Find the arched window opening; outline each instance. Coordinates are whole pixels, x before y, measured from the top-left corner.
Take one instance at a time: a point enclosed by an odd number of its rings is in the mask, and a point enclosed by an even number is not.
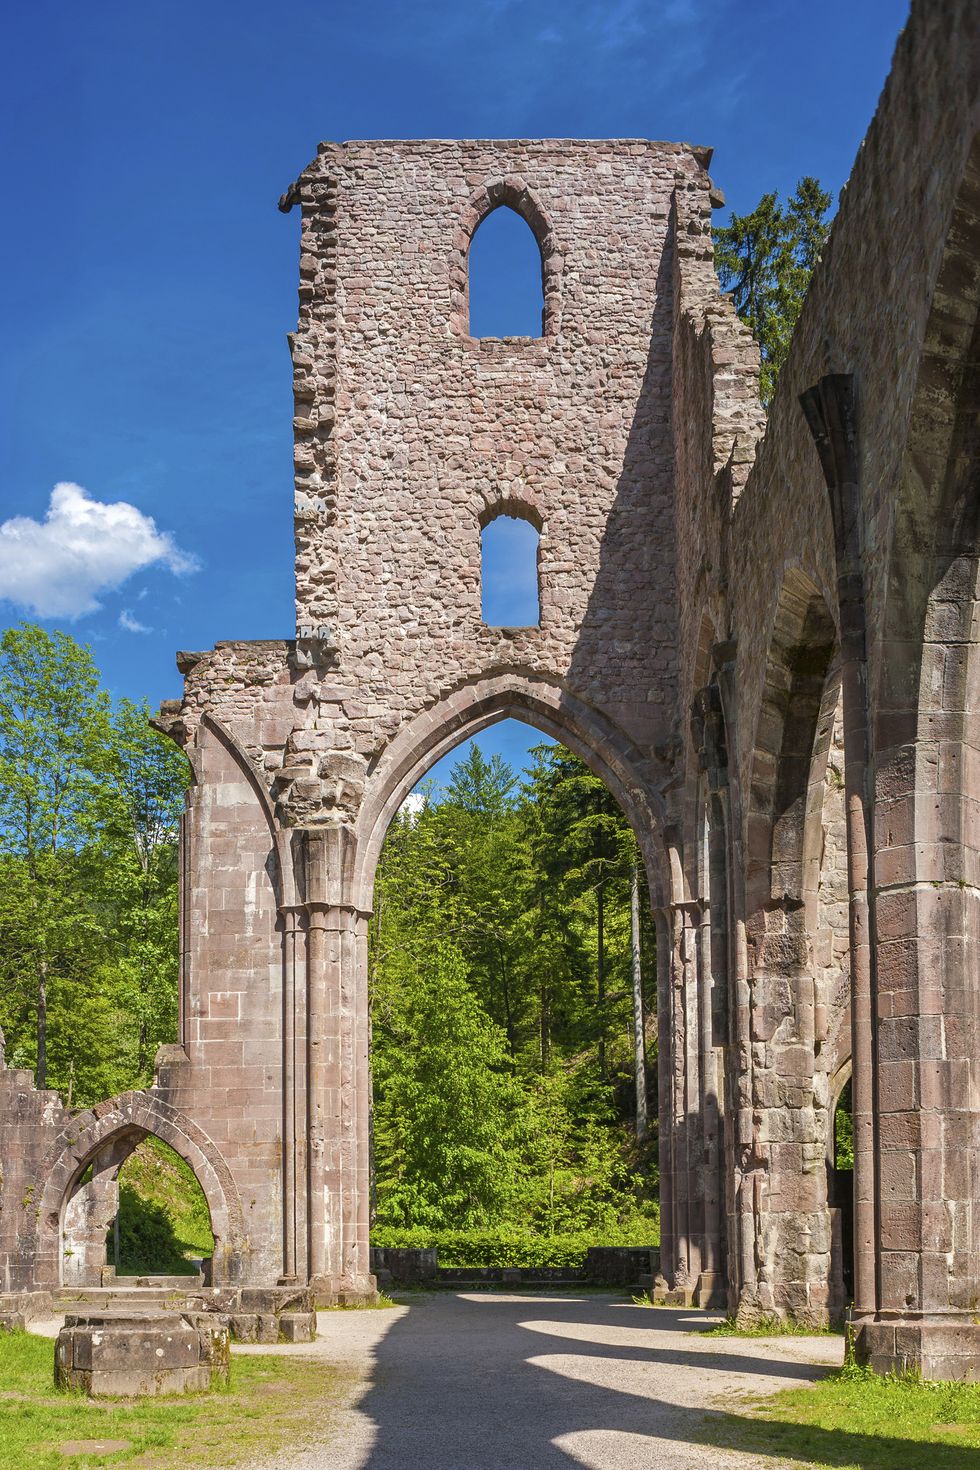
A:
[[[527,627],[540,625],[539,532],[529,520],[502,512],[483,526],[481,538],[482,621],[489,627]]]
[[[118,1209],[106,1244],[109,1263],[115,1266],[117,1276],[172,1275],[202,1276],[207,1280],[214,1246],[210,1215],[205,1195],[190,1166],[171,1147],[150,1134],[130,1153],[118,1173]]]
[[[470,245],[468,264],[469,290],[469,333],[475,338],[538,337],[544,335],[544,304],[542,255],[538,241],[528,223],[512,207],[501,205],[486,216],[477,228]]]
[[[609,786],[574,752],[520,720],[505,717],[443,754],[404,801],[388,827],[375,877],[369,948],[374,1177],[372,1243],[383,1250],[414,1244],[435,1247],[444,1266],[518,1265],[531,1254],[543,1265],[558,1264],[559,1236],[573,1232],[596,1247],[626,1241],[643,1247],[655,1234],[657,1187],[642,1118],[637,1077],[646,1085],[644,1034],[656,993],[656,937],[644,867],[635,835]]]

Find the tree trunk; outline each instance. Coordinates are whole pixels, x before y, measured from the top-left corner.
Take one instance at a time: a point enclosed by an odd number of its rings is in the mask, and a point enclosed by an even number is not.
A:
[[[511,1060],[516,1059],[516,1041],[507,965],[502,948],[498,940],[498,952],[503,1000],[505,1015],[505,1028]]]
[[[137,1072],[142,1080],[147,1068],[148,1058],[147,1054],[149,1038],[146,1015],[150,984],[145,964],[142,964],[140,970],[140,992],[141,1004],[138,1034]],[[144,882],[142,888],[141,927],[142,938],[145,946],[148,939],[150,896],[145,865],[144,866]]]
[[[542,1073],[547,1071],[550,1061],[550,984],[546,982],[542,984],[540,999],[540,1025],[539,1030],[541,1067]]]
[[[47,1029],[47,960],[41,959],[38,968],[37,1003],[37,1051],[36,1084],[39,1091],[47,1087],[47,1062],[46,1051]]]
[[[605,986],[604,921],[604,884],[600,882],[596,889],[597,897],[597,1002],[599,1013],[598,1058],[600,1076],[604,1078],[606,1073],[606,1039]]]
[[[645,1040],[642,983],[639,886],[638,866],[634,864],[631,877],[631,956],[633,1003],[633,1030],[636,1106],[636,1135],[638,1140],[644,1139],[648,1131],[648,1112],[646,1084]]]

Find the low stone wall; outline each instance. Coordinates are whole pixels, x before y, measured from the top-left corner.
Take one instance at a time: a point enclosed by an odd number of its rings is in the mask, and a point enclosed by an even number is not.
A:
[[[587,1254],[585,1269],[587,1279],[591,1285],[628,1286],[642,1284],[645,1277],[654,1276],[659,1272],[659,1250],[650,1248],[610,1247],[591,1247]]]
[[[437,1285],[439,1272],[437,1249],[395,1248],[370,1247],[370,1270],[379,1279],[379,1285],[392,1284],[407,1286]]]
[[[643,1285],[659,1272],[659,1251],[651,1248],[612,1247],[595,1247],[588,1249],[584,1267],[445,1267],[439,1265],[437,1249],[371,1247],[371,1271],[378,1277],[380,1286],[455,1287],[467,1285],[554,1285],[568,1283],[595,1286],[623,1287]]]
[[[31,1291],[0,1293],[0,1330],[9,1331],[24,1330],[29,1322],[55,1313],[54,1298],[49,1291]]]
[[[316,1307],[313,1291],[307,1287],[204,1287],[187,1278],[143,1277],[138,1287],[116,1279],[99,1288],[66,1288],[54,1293],[45,1291],[0,1294],[0,1329],[23,1329],[31,1320],[66,1313],[71,1317],[93,1312],[133,1314],[160,1311],[206,1318],[228,1329],[232,1341],[247,1343],[312,1342],[316,1335]]]

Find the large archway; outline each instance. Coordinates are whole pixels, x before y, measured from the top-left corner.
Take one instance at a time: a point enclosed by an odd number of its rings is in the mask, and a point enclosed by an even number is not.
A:
[[[520,673],[508,673],[465,684],[447,695],[400,730],[378,760],[367,784],[357,823],[357,852],[351,876],[351,897],[358,908],[369,912],[380,846],[395,812],[433,764],[462,741],[507,718],[521,720],[568,747],[604,782],[622,809],[640,845],[655,904],[671,901],[672,878],[663,836],[667,813],[657,783],[665,775],[657,761],[642,755],[621,730],[599,712],[551,682]]]
[[[371,1013],[373,1210],[376,1244],[438,1244],[469,1255],[449,1265],[501,1264],[492,1255],[505,1247],[517,1254],[503,1264],[523,1265],[525,1249],[567,1251],[566,1235],[592,1231],[592,1245],[657,1245],[657,1223],[640,1179],[656,1157],[646,1125],[648,1017],[656,984],[654,928],[636,837],[610,787],[561,741],[543,739],[539,721],[515,720],[500,701],[480,711],[478,742],[469,723],[434,743],[425,766],[437,774],[410,792],[391,818],[372,880],[373,908],[368,970]],[[457,1232],[478,1229],[487,1237],[461,1241]],[[652,1033],[648,1090],[654,1091]],[[514,765],[492,750],[503,744]],[[640,874],[634,918],[634,874]]]

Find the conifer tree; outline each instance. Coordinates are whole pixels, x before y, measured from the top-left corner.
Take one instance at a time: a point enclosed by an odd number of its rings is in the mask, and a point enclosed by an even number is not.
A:
[[[814,177],[805,175],[786,204],[781,205],[775,192],[765,193],[750,214],[732,215],[728,225],[715,230],[715,264],[724,290],[730,291],[736,311],[749,327],[759,344],[761,357],[760,392],[764,404],[770,402],[812,274],[830,229],[826,217],[832,198]]]

